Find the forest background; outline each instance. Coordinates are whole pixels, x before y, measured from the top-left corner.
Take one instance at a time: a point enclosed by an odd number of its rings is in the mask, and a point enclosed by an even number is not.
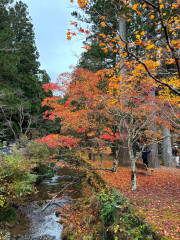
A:
[[[12,0],[0,0],[0,65],[1,69],[0,76],[0,135],[1,141],[10,142],[19,142],[19,146],[23,146],[25,140],[39,139],[33,147],[38,146],[42,153],[45,145],[58,151],[63,149],[84,150],[94,157],[96,153],[100,154],[101,165],[103,165],[103,153],[109,146],[114,159],[112,169],[113,173],[117,173],[117,166],[131,166],[131,190],[137,189],[136,180],[135,163],[140,160],[143,149],[152,150],[149,160],[149,167],[159,168],[161,164],[167,166],[175,166],[172,153],[173,143],[179,144],[180,122],[180,100],[179,27],[179,1],[171,0],[166,1],[158,0],[153,2],[146,0],[139,1],[133,0],[108,0],[76,1],[79,7],[71,15],[78,20],[70,22],[70,27],[67,31],[67,39],[70,40],[74,37],[85,35],[84,50],[76,67],[72,69],[71,73],[61,73],[56,83],[52,83],[46,71],[41,69],[38,60],[39,55],[35,43],[35,37],[27,6],[20,1],[13,4]],[[18,178],[16,165],[13,177],[13,189],[9,187],[10,183],[6,181],[8,162],[11,169],[20,159],[16,157],[12,162],[12,158],[4,162],[2,157],[3,174],[0,180],[3,185],[0,204],[3,208],[5,203],[12,205],[10,195],[14,194],[16,201],[24,189],[20,189],[20,193],[15,193]],[[20,173],[22,165],[26,172],[29,180],[34,181],[29,174],[34,166],[27,166],[25,161],[18,164]],[[27,187],[25,192],[29,194],[31,187]],[[31,160],[32,147],[28,155]],[[42,167],[44,159],[37,165]],[[12,176],[7,179],[12,180]],[[6,195],[8,189],[8,198]]]
[[[20,1],[13,5],[13,1],[1,1],[1,67],[1,139],[9,141],[13,139],[17,141],[21,136],[40,137],[48,133],[53,133],[40,141],[48,143],[52,147],[75,146],[79,143],[92,148],[99,147],[102,151],[107,142],[111,142],[111,148],[114,155],[114,163],[113,168],[116,173],[117,163],[124,166],[131,165],[132,169],[132,177],[135,183],[135,163],[145,148],[153,150],[150,156],[150,166],[159,168],[158,149],[158,143],[161,142],[161,152],[163,163],[168,166],[173,166],[172,145],[172,133],[175,141],[178,141],[179,129],[179,77],[180,73],[179,58],[179,42],[178,38],[179,22],[178,16],[179,6],[178,1],[171,1],[165,2],[161,0],[153,4],[147,0],[140,3],[136,1],[77,1],[80,10],[71,13],[78,21],[71,21],[72,29],[68,29],[67,36],[68,40],[77,35],[86,34],[86,40],[84,44],[85,51],[80,58],[78,66],[70,73],[62,73],[59,77],[57,84],[50,83],[50,79],[45,70],[40,69],[38,59],[39,55],[35,45],[35,38],[31,21],[25,4]],[[54,97],[52,91],[57,91]],[[45,119],[51,119],[51,123]],[[137,151],[137,145],[139,145],[139,151]],[[56,96],[59,90],[60,95]]]

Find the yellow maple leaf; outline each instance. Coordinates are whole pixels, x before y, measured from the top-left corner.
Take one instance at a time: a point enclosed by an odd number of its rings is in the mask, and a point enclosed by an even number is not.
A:
[[[67,40],[71,40],[71,36],[68,35],[67,38]]]
[[[105,46],[107,44],[103,43],[101,43],[99,44],[100,48],[101,46]]]
[[[84,48],[87,50],[90,50],[92,48],[88,45],[87,44]]]
[[[136,35],[136,38],[139,39],[140,39],[140,35]]]
[[[106,23],[105,22],[101,22],[101,26],[104,27],[106,26]]]
[[[106,17],[105,16],[101,16],[100,19],[104,20]]]
[[[151,15],[150,18],[153,19],[154,19],[154,15]]]
[[[133,6],[133,10],[136,10],[139,4],[134,4]]]
[[[142,16],[142,13],[138,11],[137,12],[138,14]]]
[[[103,48],[104,52],[107,53],[108,51],[108,49],[107,48]]]
[[[161,9],[164,8],[164,4],[160,4],[160,7]]]
[[[141,35],[145,35],[145,32],[143,31],[142,30]]]

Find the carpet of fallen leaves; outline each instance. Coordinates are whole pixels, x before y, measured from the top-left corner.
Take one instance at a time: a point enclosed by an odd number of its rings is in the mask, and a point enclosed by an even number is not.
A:
[[[61,213],[59,222],[64,225],[64,227],[62,235],[63,239],[71,239],[75,240],[86,239],[94,239],[99,240],[101,235],[101,224],[100,220],[99,207],[97,204],[97,200],[91,189],[89,185],[87,184],[83,189],[83,195],[86,197],[75,199],[75,203],[71,204],[72,205],[67,205],[62,208],[59,209]],[[70,234],[71,238],[67,238]],[[87,202],[86,199],[91,199]]]
[[[145,221],[152,225],[152,229],[163,236],[167,237],[167,239],[173,239],[177,240],[180,239],[180,173],[180,169],[175,168],[171,167],[163,167],[163,166],[159,169],[154,169],[154,172],[152,176],[146,176],[142,174],[138,173],[137,176],[137,190],[133,191],[131,189],[131,169],[127,167],[118,167],[117,173],[108,172],[99,170],[98,172],[100,173],[103,179],[107,182],[110,187],[117,188],[123,195],[129,199],[131,204],[134,208],[138,216],[139,216]],[[104,160],[104,168],[112,168],[112,159],[110,160]],[[99,160],[94,161],[88,161],[90,164],[99,167]]]

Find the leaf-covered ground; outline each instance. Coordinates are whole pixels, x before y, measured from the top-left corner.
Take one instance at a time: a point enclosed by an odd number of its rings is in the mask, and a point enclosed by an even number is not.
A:
[[[146,222],[150,223],[153,229],[153,230],[166,237],[166,239],[180,239],[180,173],[180,169],[173,168],[167,167],[162,167],[159,169],[154,169],[154,172],[152,176],[147,176],[140,174],[137,175],[137,190],[131,192],[131,169],[126,167],[118,167],[117,173],[108,172],[104,171],[98,171],[101,175],[104,180],[112,187],[118,188],[122,194],[129,199],[131,204],[135,209],[137,211],[137,215],[141,217]],[[112,160],[104,160],[104,167],[108,168],[112,167]],[[99,167],[99,161],[87,161],[90,163],[98,167]]]

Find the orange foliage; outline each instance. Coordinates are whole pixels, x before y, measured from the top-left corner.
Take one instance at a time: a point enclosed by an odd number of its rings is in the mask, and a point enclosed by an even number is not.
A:
[[[53,137],[53,142],[51,137],[47,137],[41,141],[47,141],[52,146],[57,147],[54,141],[57,141],[57,145],[62,146],[65,144],[68,146],[77,145],[77,142],[81,140],[96,146],[104,145],[105,141],[115,142],[116,146],[119,147],[124,139],[128,141],[128,151],[131,152],[134,144],[137,139],[141,140],[142,144],[150,143],[161,139],[159,132],[156,135],[153,131],[147,130],[147,126],[155,123],[159,126],[163,125],[170,129],[173,129],[171,118],[172,113],[164,98],[151,96],[151,92],[157,87],[151,78],[147,78],[144,69],[139,65],[139,72],[136,72],[132,64],[130,68],[126,65],[127,74],[122,74],[116,77],[114,69],[108,70],[102,70],[96,73],[91,72],[83,69],[74,69],[73,74],[61,74],[58,83],[44,85],[47,92],[49,89],[58,90],[64,93],[66,98],[55,96],[44,99],[42,104],[51,107],[51,111],[46,111],[44,117],[46,119],[54,120],[58,117],[61,121],[61,134],[58,139],[57,135]],[[148,63],[153,70],[153,61]],[[172,103],[173,107],[177,105],[176,102]],[[130,160],[135,164],[135,158]],[[175,108],[173,108],[173,114],[176,113]]]
[[[180,220],[179,209],[180,211],[180,191],[179,187],[180,179],[180,170],[178,169],[167,167],[162,167],[159,169],[154,169],[154,172],[152,176],[147,176],[140,174],[137,175],[137,191],[131,191],[131,169],[126,167],[118,167],[116,175],[112,172],[98,171],[103,179],[107,182],[109,186],[113,188],[117,188],[124,196],[130,199],[130,203],[135,209],[138,215],[148,222],[152,225],[153,229],[162,235],[171,237],[168,239],[179,239],[180,228],[179,224]],[[112,168],[112,161],[104,161],[104,168]],[[87,161],[98,168],[99,162]]]
[[[156,29],[156,37],[152,33],[152,38],[149,34],[149,28],[141,26],[143,27],[140,33],[139,30],[132,33],[132,39],[135,41],[129,42],[113,30],[112,35],[108,35],[108,42],[105,38],[107,37],[102,33],[98,35],[102,37],[100,45],[105,53],[109,51],[115,52],[119,52],[120,57],[127,61],[127,52],[130,57],[134,59],[134,67],[137,75],[139,72],[139,65],[143,68],[144,72],[154,79],[156,83],[161,84],[167,87],[166,91],[170,90],[174,92],[179,96],[175,101],[179,101],[180,93],[179,91],[180,79],[180,64],[178,55],[180,44],[178,37],[178,32],[180,28],[180,19],[178,15],[179,5],[179,1],[168,2],[164,0],[153,2],[144,0],[134,4],[132,0],[121,0],[119,6],[121,8],[117,9],[116,15],[117,15],[124,10],[122,15],[126,20],[128,22],[134,21],[132,13],[144,16],[151,26],[151,29]],[[84,7],[85,9],[88,4],[92,4],[92,2],[87,0],[76,0],[80,8]],[[138,45],[144,54],[140,57],[138,57],[138,53],[134,52],[134,46]],[[163,69],[162,63],[171,64],[172,68],[174,69],[172,74],[171,70],[167,71],[167,68]],[[107,16],[102,15],[98,11],[99,19],[105,20]],[[104,28],[108,24],[103,21],[99,24]],[[163,40],[158,37],[160,36],[165,36]],[[132,62],[126,63],[130,66]],[[115,1],[111,0],[112,4]],[[69,40],[72,37],[68,36]],[[113,26],[107,26],[111,28]],[[173,96],[167,96],[171,98]]]

